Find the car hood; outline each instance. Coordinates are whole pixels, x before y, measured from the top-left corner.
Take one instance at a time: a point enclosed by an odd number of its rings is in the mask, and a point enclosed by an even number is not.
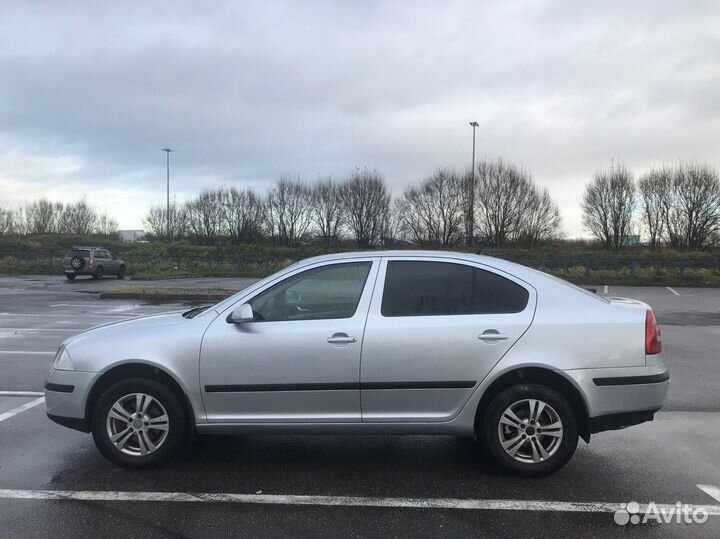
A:
[[[63,344],[67,346],[92,338],[101,337],[110,337],[127,331],[151,329],[178,325],[189,320],[182,316],[183,311],[173,311],[171,312],[149,315],[130,319],[115,321],[90,328],[66,340]]]

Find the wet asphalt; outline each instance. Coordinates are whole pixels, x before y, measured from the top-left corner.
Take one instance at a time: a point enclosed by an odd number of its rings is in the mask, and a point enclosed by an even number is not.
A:
[[[626,430],[596,434],[588,445],[581,441],[574,459],[561,471],[544,479],[527,480],[508,477],[490,463],[472,440],[449,437],[401,436],[261,436],[203,437],[164,469],[130,472],[115,467],[99,456],[90,436],[63,428],[47,420],[42,404],[2,420],[3,415],[39,397],[0,395],[0,538],[126,537],[599,537],[616,536],[679,537],[720,535],[720,515],[702,524],[615,524],[612,513],[512,510],[437,509],[422,507],[422,500],[445,498],[469,500],[542,500],[550,502],[673,503],[720,505],[696,485],[720,485],[720,289],[613,287],[606,293],[645,300],[654,307],[663,331],[664,360],[672,373],[667,403],[654,421]],[[130,301],[98,300],[97,293],[106,286],[118,286],[116,279],[67,283],[60,277],[0,277],[0,391],[39,392],[58,344],[76,332],[108,321],[179,308],[183,305],[141,305]],[[33,500],[2,497],[3,488],[24,491],[223,493],[417,499],[416,507],[342,507],[204,502]],[[246,279],[152,282],[153,286],[206,286],[240,289],[253,281]]]

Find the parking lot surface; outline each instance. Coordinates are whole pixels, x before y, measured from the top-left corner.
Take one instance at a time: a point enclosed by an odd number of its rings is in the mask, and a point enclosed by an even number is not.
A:
[[[169,466],[151,471],[126,471],[109,464],[96,450],[90,436],[63,428],[47,420],[40,391],[55,351],[63,340],[89,326],[184,307],[180,305],[147,305],[115,300],[99,300],[96,293],[121,281],[111,280],[66,283],[61,277],[0,277],[0,538],[63,537],[426,537],[449,536],[478,537],[601,537],[618,535],[671,537],[720,536],[720,516],[712,516],[703,524],[615,524],[614,512],[628,502],[697,505],[720,514],[720,475],[720,289],[595,286],[600,294],[637,298],[654,306],[663,332],[663,358],[672,373],[667,403],[654,421],[633,428],[595,435],[589,445],[581,441],[574,459],[561,471],[545,479],[517,479],[504,474],[483,457],[474,441],[449,437],[399,436],[259,436],[203,437]],[[171,286],[242,288],[252,279],[172,280]]]

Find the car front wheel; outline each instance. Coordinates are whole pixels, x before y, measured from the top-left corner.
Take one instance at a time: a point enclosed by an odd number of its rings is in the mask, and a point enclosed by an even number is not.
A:
[[[160,465],[173,455],[184,441],[185,421],[183,409],[177,397],[165,386],[153,380],[137,378],[120,381],[103,392],[96,404],[92,418],[92,432],[95,443],[102,454],[112,462],[126,468],[146,468]]]
[[[549,387],[537,384],[522,384],[507,388],[494,398],[486,410],[481,426],[480,438],[496,462],[512,474],[525,477],[541,477],[552,473],[563,467],[574,454],[578,441],[577,421],[573,410],[565,397],[557,391]]]

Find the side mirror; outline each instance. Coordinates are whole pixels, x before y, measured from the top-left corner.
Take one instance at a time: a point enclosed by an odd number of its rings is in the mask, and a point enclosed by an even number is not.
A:
[[[230,313],[226,319],[228,323],[240,324],[254,321],[254,317],[252,309],[250,305],[246,303],[241,305],[237,307]]]

